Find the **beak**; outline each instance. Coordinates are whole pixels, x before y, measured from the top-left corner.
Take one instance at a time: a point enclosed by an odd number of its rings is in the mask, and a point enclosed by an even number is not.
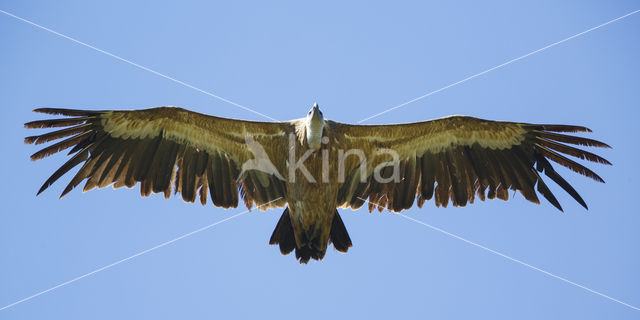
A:
[[[319,113],[319,107],[317,103],[314,103],[313,108],[313,112],[312,117],[315,118],[319,117],[320,116]]]

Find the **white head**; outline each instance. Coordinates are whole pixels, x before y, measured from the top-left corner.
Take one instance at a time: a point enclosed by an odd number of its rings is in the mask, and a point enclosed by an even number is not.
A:
[[[314,103],[313,107],[310,109],[306,117],[308,126],[312,124],[324,124],[324,120],[323,116],[322,111],[321,112],[317,103]]]
[[[322,112],[321,112],[317,103],[314,103],[313,107],[309,111],[306,118],[306,132],[307,142],[310,148],[315,149],[321,148],[320,146],[324,125],[324,120]]]

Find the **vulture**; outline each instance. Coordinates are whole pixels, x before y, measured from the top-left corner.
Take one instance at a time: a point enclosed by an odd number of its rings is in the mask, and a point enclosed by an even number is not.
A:
[[[37,160],[69,148],[69,159],[43,183],[38,195],[71,169],[82,164],[62,193],[61,198],[85,180],[83,191],[110,186],[133,188],[138,182],[142,197],[161,192],[167,198],[178,192],[184,201],[206,203],[208,199],[217,207],[236,208],[241,200],[248,209],[285,208],[268,243],[278,245],[282,254],[294,253],[300,263],[322,259],[331,243],[338,252],[347,252],[352,243],[337,208],[357,209],[366,204],[370,210],[399,212],[433,199],[436,206],[464,206],[477,200],[494,199],[508,200],[510,191],[519,191],[526,200],[539,204],[539,194],[562,212],[562,207],[541,176],[543,174],[562,188],[587,210],[587,205],[578,193],[552,166],[551,161],[600,182],[605,182],[597,174],[566,156],[611,165],[605,158],[570,145],[610,148],[606,143],[566,133],[591,132],[589,128],[573,125],[539,124],[485,120],[468,116],[453,116],[421,122],[384,125],[350,125],[326,119],[316,103],[304,118],[280,122],[247,121],[210,116],[175,107],[163,107],[127,111],[115,110],[99,111],[52,108],[40,108],[33,111],[63,117],[27,122],[25,128],[58,128],[53,131],[24,138],[27,144],[40,144],[60,140],[33,154],[30,159]]]

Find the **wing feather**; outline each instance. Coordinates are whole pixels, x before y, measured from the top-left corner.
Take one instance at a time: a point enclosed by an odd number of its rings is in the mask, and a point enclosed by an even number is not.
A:
[[[474,148],[470,147],[465,147],[464,149],[467,157],[466,161],[468,166],[472,169],[476,176],[477,182],[477,194],[483,202],[485,199],[485,193],[487,189],[491,187],[491,181],[494,181],[489,179],[490,174],[486,162],[482,156],[476,152]],[[493,185],[494,192],[495,194],[495,185]]]
[[[41,193],[56,181],[63,175],[76,166],[81,163],[87,160],[89,156],[89,147],[85,147],[83,150],[76,154],[58,169],[49,177],[38,191],[38,195]]]
[[[540,144],[544,146],[559,152],[573,156],[583,160],[589,160],[587,161],[597,162],[602,164],[611,165],[609,161],[599,156],[589,152],[553,141],[540,137],[536,137],[536,141]]]
[[[210,163],[208,169],[208,178],[211,198],[215,206],[222,207],[223,205],[223,188],[221,179],[222,177],[222,165],[220,155],[216,152],[210,155]]]
[[[569,125],[549,124],[544,124],[540,125],[529,125],[525,127],[534,127],[539,129],[540,130],[550,131],[555,132],[573,132],[571,133],[580,132],[593,132],[590,129],[582,126]]]
[[[38,129],[43,128],[66,127],[75,125],[79,125],[86,122],[91,119],[91,117],[83,116],[85,117],[65,118],[59,119],[41,120],[29,122],[24,124],[24,128],[32,128]]]
[[[399,193],[398,197],[402,198],[402,208],[405,209],[411,208],[415,200],[415,196],[419,180],[420,174],[420,166],[417,165],[416,156],[411,156],[405,164],[404,176],[405,180],[404,179],[403,187]]]
[[[82,124],[69,128],[55,131],[45,134],[34,136],[29,136],[24,139],[25,143],[30,144],[34,144],[38,145],[44,143],[54,140],[57,140],[65,137],[82,133],[88,131],[88,129],[92,127],[92,124]]]
[[[537,149],[547,158],[552,160],[557,163],[562,165],[576,172],[591,178],[599,182],[604,182],[604,180],[594,172],[580,164],[572,160],[567,158],[560,154],[551,150],[550,149],[538,144],[536,144]]]
[[[497,198],[504,200],[508,200],[508,190],[512,189],[515,190],[515,181],[510,169],[510,165],[503,160],[500,156],[501,152],[497,150],[489,150],[487,153],[489,157],[490,161],[498,175],[500,183],[497,193]]]
[[[141,141],[139,140],[133,140],[123,146],[124,152],[123,158],[114,176],[116,177],[115,179],[114,188],[119,188],[127,186],[126,184],[127,178],[127,174],[132,161],[134,155]]]
[[[452,205],[457,206],[465,206],[467,201],[467,190],[465,183],[467,178],[464,169],[459,161],[459,157],[453,153],[458,150],[446,150],[446,163],[449,170],[449,175],[451,179],[451,199]]]
[[[436,171],[437,185],[435,190],[436,198],[436,205],[440,205],[446,208],[448,204],[450,196],[451,181],[450,176],[449,165],[446,159],[446,154],[437,154],[437,164]]]
[[[100,178],[102,175],[111,157],[111,154],[104,152],[96,157],[93,161],[94,165],[87,175],[86,181],[83,190],[83,192],[89,191],[97,187],[98,187]]]
[[[568,193],[581,205],[587,209],[586,203],[571,185],[555,171],[548,159],[599,182],[604,182],[597,174],[583,165],[566,157],[567,155],[588,161],[609,165],[609,161],[598,155],[569,145],[611,148],[606,144],[599,141],[563,133],[592,132],[584,126],[549,124],[542,125],[512,122],[492,121],[463,116],[455,116],[430,121],[406,124],[362,126],[333,123],[333,128],[344,136],[342,146],[365,150],[368,157],[373,157],[377,149],[390,149],[399,154],[402,183],[377,182],[369,175],[367,189],[358,189],[348,199],[367,199],[370,210],[385,208],[396,211],[409,208],[417,197],[418,206],[433,198],[435,205],[445,207],[450,203],[456,206],[464,206],[469,203],[473,203],[476,196],[482,200],[495,198],[509,200],[509,190],[518,191],[529,201],[539,203],[538,192],[554,206],[562,212],[561,205],[537,172],[542,172]],[[343,192],[352,192],[351,182],[348,178],[339,193],[339,200]],[[364,200],[360,203],[350,202],[338,203],[346,206],[359,207]],[[416,166],[420,169],[412,170],[412,154],[416,155]],[[417,181],[415,194],[412,183],[417,171]],[[376,160],[369,163],[374,167],[383,160]],[[356,167],[349,167],[346,172],[351,173]],[[386,167],[384,173],[389,174]]]
[[[602,142],[595,140],[587,138],[554,133],[537,130],[533,130],[532,133],[536,136],[550,140],[554,140],[560,142],[568,143],[576,145],[580,145],[584,146],[593,147],[612,148],[610,146]]]
[[[99,179],[98,186],[99,188],[103,188],[108,186],[114,183],[117,170],[124,157],[124,150],[119,149],[115,149],[108,162],[102,174]]]
[[[75,145],[79,145],[83,142],[89,139],[96,133],[90,132],[85,132],[75,136],[62,141],[56,143],[48,147],[44,148],[30,156],[32,161],[34,161],[51,155],[66,149],[70,147]]]
[[[82,166],[63,191],[60,197],[61,198],[63,197],[78,185],[85,179],[88,177],[88,173],[93,169],[96,163],[95,158],[90,157]]]
[[[436,163],[435,158],[432,154],[427,152],[422,156],[421,161],[421,172],[422,176],[421,185],[421,194],[422,198],[426,200],[430,200],[433,196],[434,192],[434,185],[436,180],[435,176],[436,166],[435,168]]]
[[[194,202],[196,197],[195,188],[196,170],[195,165],[196,167],[197,156],[194,149],[187,148],[183,156],[181,165],[179,171],[178,170],[179,179],[176,179],[177,183],[176,192],[182,193],[182,197],[185,202]]]
[[[507,152],[503,153],[510,163],[513,169],[513,172],[517,179],[518,183],[517,188],[524,197],[528,200],[534,203],[538,204],[540,203],[534,188],[536,183],[534,179],[530,175],[530,170],[531,166],[527,166],[523,161],[524,159],[519,157],[518,151],[519,147],[515,147],[511,149],[514,152]]]
[[[72,157],[64,164],[43,184],[38,194],[45,190],[63,175],[78,165],[82,164],[62,193],[62,197],[86,179],[84,191],[111,185],[115,188],[132,187],[139,183],[141,196],[147,196],[153,193],[163,193],[168,199],[173,189],[187,202],[193,202],[199,197],[202,204],[206,203],[210,194],[212,204],[226,208],[238,206],[239,190],[245,186],[241,178],[238,182],[239,169],[244,162],[254,157],[245,144],[245,139],[249,136],[259,141],[269,156],[279,160],[281,151],[287,141],[287,134],[293,130],[294,124],[288,123],[253,122],[207,116],[175,107],[162,107],[135,111],[97,111],[54,108],[38,108],[34,112],[65,116],[64,118],[32,121],[25,124],[25,128],[61,128],[55,131],[25,138],[25,142],[31,144],[54,143],[33,154],[31,158],[37,160],[69,148]],[[246,204],[255,205],[285,196],[286,185],[272,175],[262,175],[255,191],[260,193],[262,197],[256,198],[254,192],[241,191]],[[284,206],[286,201],[280,200],[269,204],[269,207]],[[275,161],[283,164],[276,169],[284,173],[284,161]]]
[[[33,112],[48,114],[53,115],[59,115],[77,117],[89,117],[99,115],[105,112],[103,111],[81,110],[74,109],[56,108],[38,108],[33,110]],[[48,121],[47,119],[42,121]]]
[[[539,175],[537,171],[536,170],[532,168],[531,171],[536,176],[537,180],[537,191],[541,193],[549,202],[559,210],[563,212],[562,206],[561,206],[559,202]]]

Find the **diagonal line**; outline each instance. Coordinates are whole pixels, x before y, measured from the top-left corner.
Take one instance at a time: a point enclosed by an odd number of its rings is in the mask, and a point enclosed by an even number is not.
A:
[[[474,246],[512,261],[562,281],[595,294],[633,309],[640,312],[640,308],[629,304],[599,292],[569,280],[519,260],[497,251],[471,241],[449,232],[403,214],[397,213],[393,213],[396,215],[417,223],[444,234],[462,241]],[[359,199],[380,207],[380,205],[358,196]]]
[[[153,247],[143,251],[105,266],[94,270],[90,272],[67,281],[45,290],[38,293],[12,303],[1,308],[0,307],[0,311],[11,307],[39,296],[46,293],[67,285],[99,272],[103,271],[119,264],[155,250],[182,239],[192,235],[210,228],[224,222],[228,221],[241,215],[245,214],[250,211],[242,212],[209,225],[199,229]]]
[[[432,95],[472,79],[520,60],[570,40],[578,37],[595,30],[640,12],[640,9],[631,12],[619,17],[596,26],[584,31],[558,41],[544,47],[508,61],[502,64],[493,67],[486,70],[463,79],[413,99],[363,119],[357,122],[359,124],[368,120],[372,119],[389,112],[425,98]]]
[[[30,300],[46,293],[57,289],[92,275],[110,268],[127,261],[155,250],[175,242],[211,228],[225,222],[245,214],[249,212],[249,209],[214,223],[188,233],[145,250],[128,257],[120,260],[77,277],[35,294],[12,303],[0,308],[0,311],[4,310],[21,303]],[[283,197],[278,198],[261,205],[264,206],[270,203],[278,200]]]
[[[465,242],[469,244],[477,247],[512,261],[527,267],[531,269],[535,270],[562,281],[585,290],[610,300],[636,310],[640,312],[640,308],[634,306],[599,292],[549,272],[514,258],[471,241],[446,231],[421,221],[402,214],[397,214],[397,215],[409,220],[425,226],[431,229]]]
[[[209,92],[187,83],[176,79],[136,63],[109,52],[98,48],[48,28],[26,19],[0,9],[0,13],[4,14],[56,35],[74,42],[124,62],[174,82],[225,102],[273,121],[278,121],[278,120],[262,113],[217,95]]]

